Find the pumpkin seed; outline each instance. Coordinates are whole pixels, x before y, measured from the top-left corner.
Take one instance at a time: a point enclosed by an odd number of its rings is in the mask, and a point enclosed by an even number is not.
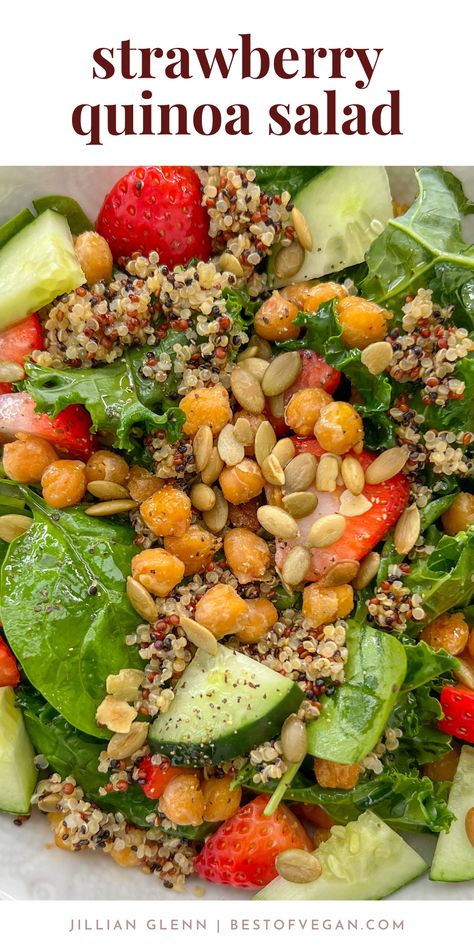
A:
[[[126,734],[129,732],[131,725],[137,716],[137,710],[126,702],[111,695],[107,695],[97,709],[96,714],[97,723],[106,727],[115,732]]]
[[[209,463],[213,446],[213,438],[212,429],[207,425],[203,425],[198,430],[193,440],[193,451],[196,469],[199,472],[203,471]]]
[[[217,640],[209,629],[185,615],[180,615],[179,622],[189,642],[202,649],[211,655],[217,655]]]
[[[267,483],[276,486],[283,486],[285,482],[285,475],[280,463],[276,457],[272,454],[271,454],[265,458],[261,465],[261,472]]]
[[[255,450],[255,456],[257,463],[261,466],[264,460],[269,456],[277,442],[276,436],[273,428],[269,421],[265,420],[260,423],[255,436],[255,442],[254,446]]]
[[[25,372],[23,366],[16,362],[7,360],[0,361],[0,383],[10,383],[22,381],[25,377]]]
[[[217,444],[219,454],[224,463],[230,466],[234,466],[242,461],[245,455],[245,450],[243,444],[236,439],[234,433],[234,429],[232,424],[226,424],[219,434]]]
[[[294,458],[296,453],[294,444],[291,438],[283,438],[277,442],[271,452],[278,458],[283,469],[285,469],[288,463]]]
[[[210,457],[207,465],[201,470],[201,479],[204,484],[211,485],[217,480],[224,467],[224,463],[219,454],[217,447],[212,447]]]
[[[359,563],[355,560],[343,560],[333,566],[325,575],[319,584],[322,586],[335,586],[352,582],[357,575],[359,568]]]
[[[275,861],[275,867],[280,877],[291,883],[302,884],[309,883],[317,880],[321,876],[322,868],[320,861],[315,855],[304,850],[296,849],[288,849],[278,855]]]
[[[22,535],[33,525],[33,518],[18,514],[7,514],[0,517],[0,539],[8,543],[12,542],[13,540]]]
[[[257,517],[262,527],[269,533],[277,538],[289,540],[297,538],[299,531],[298,525],[294,518],[281,508],[271,505],[261,505],[257,511]]]
[[[311,231],[304,215],[296,206],[294,206],[291,213],[293,225],[299,242],[304,250],[310,252],[313,247],[313,241]]]
[[[340,514],[346,517],[354,517],[362,515],[372,508],[373,504],[363,494],[355,495],[346,489],[342,493],[340,499],[340,505],[339,510]]]
[[[285,495],[282,502],[285,509],[288,513],[297,520],[310,515],[317,508],[318,499],[316,495],[309,491],[298,491],[293,493]]]
[[[339,514],[329,514],[320,518],[313,523],[308,536],[308,545],[311,547],[322,548],[330,545],[338,541],[343,535],[346,527],[345,518]]]
[[[95,516],[99,517],[104,516],[111,516],[115,514],[124,513],[136,509],[139,505],[138,503],[132,500],[120,499],[101,502],[85,509],[85,513],[91,516]]]
[[[361,361],[367,368],[371,374],[378,375],[384,372],[390,364],[393,356],[393,350],[391,344],[386,341],[379,341],[370,344],[361,352]]]
[[[270,506],[276,506],[283,509],[282,496],[282,488],[278,486],[274,485],[267,485],[265,489],[266,496],[267,502]]]
[[[306,757],[308,743],[306,727],[303,721],[299,718],[297,714],[293,713],[285,720],[282,729],[280,738],[284,759],[290,763],[298,763]]]
[[[254,440],[253,432],[248,418],[240,417],[236,419],[234,426],[234,436],[236,440],[245,446],[248,446],[252,444]]]
[[[50,793],[40,798],[37,804],[39,810],[45,813],[52,813],[60,810],[60,806],[58,809],[58,805],[62,800],[62,795],[58,793]]]
[[[284,412],[285,408],[284,395],[282,392],[281,394],[268,398],[269,409],[274,418],[284,418]]]
[[[142,747],[146,742],[149,726],[146,722],[135,722],[131,724],[130,731],[126,734],[116,733],[110,740],[107,747],[107,753],[111,759],[120,760],[130,756]]]
[[[191,502],[194,508],[201,512],[206,512],[211,510],[215,506],[216,500],[216,496],[211,487],[201,483],[196,483],[191,487],[190,496]]]
[[[231,388],[235,398],[242,408],[254,414],[258,414],[264,411],[265,403],[265,398],[260,384],[253,374],[242,367],[246,363],[240,363],[232,369],[231,378]]]
[[[144,676],[142,670],[138,669],[126,668],[128,669],[121,669],[117,675],[108,675],[106,681],[106,689],[108,693],[127,701],[134,701],[138,693],[138,689],[142,682]]]
[[[287,493],[306,491],[309,487],[314,485],[318,465],[315,456],[309,453],[302,453],[293,458],[287,465],[285,469],[285,487]]]
[[[249,341],[249,347],[256,347],[256,351],[255,356],[269,361],[272,359],[273,355],[272,348],[270,342],[264,339],[257,334],[252,334]]]
[[[353,583],[353,587],[357,590],[365,589],[377,574],[380,564],[380,554],[371,551],[361,562],[356,577]]]
[[[303,264],[305,255],[304,250],[299,241],[294,241],[290,244],[283,247],[277,252],[274,262],[274,270],[275,274],[279,279],[284,280],[289,279],[296,274]]]
[[[212,509],[203,513],[203,520],[210,531],[214,533],[218,533],[224,529],[228,519],[228,503],[224,496],[219,488],[214,488],[215,502]]]
[[[356,458],[349,456],[342,459],[341,470],[341,474],[345,487],[354,495],[358,495],[362,493],[365,485],[365,475],[361,464]]]
[[[261,383],[269,364],[268,360],[263,359],[256,357],[249,357],[239,364],[244,368],[244,369],[254,375],[258,380]]]
[[[114,482],[105,480],[99,480],[95,481],[90,481],[87,486],[88,492],[99,499],[103,500],[126,499],[130,499],[130,496],[125,487]]]
[[[368,484],[377,484],[385,481],[393,477],[402,470],[408,460],[409,454],[408,450],[403,447],[394,447],[383,452],[370,464],[365,473],[365,479]]]
[[[419,537],[421,524],[419,508],[414,504],[404,510],[395,527],[394,540],[394,545],[397,552],[401,555],[407,554],[415,545]]]
[[[466,661],[458,656],[457,655],[458,667],[452,671],[460,683],[473,690],[474,690],[474,668]]]
[[[236,363],[241,363],[249,358],[258,357],[259,350],[257,344],[249,344],[249,346],[240,352],[236,359]]]
[[[219,260],[220,267],[222,271],[226,271],[231,273],[238,277],[242,277],[244,272],[240,262],[236,256],[228,252],[224,252],[221,256]]]
[[[472,807],[466,812],[465,822],[465,826],[466,834],[471,845],[474,847],[474,807]]]
[[[132,606],[140,616],[150,623],[156,622],[158,614],[158,610],[154,600],[150,593],[135,579],[130,576],[127,579],[127,584],[126,588],[128,597]]]
[[[334,492],[336,488],[339,471],[339,461],[337,457],[329,452],[321,456],[316,473],[316,489],[320,491]]]
[[[289,586],[293,588],[301,584],[304,580],[310,566],[311,560],[310,552],[303,546],[297,545],[288,552],[281,570],[281,575],[284,582]]]
[[[285,352],[275,357],[272,361],[267,369],[262,382],[262,388],[264,395],[273,397],[282,393],[292,386],[301,373],[301,360],[299,352]]]

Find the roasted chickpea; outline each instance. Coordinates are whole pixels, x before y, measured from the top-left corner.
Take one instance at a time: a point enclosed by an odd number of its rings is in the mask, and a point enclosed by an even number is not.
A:
[[[463,613],[447,613],[436,618],[424,628],[421,635],[421,639],[431,646],[435,651],[443,649],[452,655],[459,655],[467,645],[469,636],[469,628],[466,622]]]
[[[348,348],[354,348],[364,349],[370,344],[382,340],[386,337],[388,329],[388,313],[375,303],[356,296],[349,296],[339,301],[338,312],[339,321],[342,327],[342,340]]]
[[[321,587],[315,582],[305,587],[303,591],[303,601],[302,610],[305,617],[314,623],[316,627],[332,622],[347,615],[352,611],[354,604],[353,586],[346,584],[330,587]]]
[[[231,586],[219,583],[209,589],[197,603],[195,611],[195,619],[213,633],[217,639],[230,634],[237,634],[245,627],[248,611],[246,603]]]
[[[294,302],[298,309],[311,313],[316,311],[322,303],[326,302],[331,299],[336,298],[340,300],[348,296],[348,292],[344,286],[331,281],[330,282],[294,284],[286,287],[281,292],[284,297]]]
[[[256,433],[262,421],[266,420],[264,414],[253,414],[240,408],[239,410],[234,413],[233,422],[235,423],[240,418],[248,419],[253,437],[251,444],[245,446],[245,455],[251,457],[254,455],[254,442]],[[245,368],[245,361],[242,366]]]
[[[451,750],[440,759],[424,764],[421,769],[423,775],[428,777],[434,781],[451,781],[456,773],[459,757],[459,753],[455,748],[451,748]]]
[[[204,797],[200,787],[200,782],[198,774],[183,774],[173,778],[167,785],[159,801],[159,809],[167,819],[178,825],[184,825],[199,826],[204,820]]]
[[[141,515],[146,524],[156,536],[169,537],[182,537],[191,525],[191,501],[184,491],[166,484],[157,491],[141,505],[140,510]]]
[[[185,568],[185,576],[198,574],[207,568],[214,556],[222,546],[222,540],[196,524],[191,526],[181,537],[171,536],[164,537],[164,545],[165,549],[180,559]]]
[[[129,493],[133,500],[142,503],[163,486],[163,481],[158,477],[147,470],[139,466],[133,465],[130,469],[127,479],[126,484]]]
[[[364,436],[364,432],[362,420],[356,409],[347,402],[339,401],[333,401],[321,409],[319,417],[314,428],[314,433],[321,447],[326,451],[341,455],[360,445]]]
[[[61,849],[69,852],[84,851],[84,849],[74,850],[68,829],[64,821],[65,814],[58,812],[52,812],[47,814],[48,820],[54,831],[54,841],[56,846]],[[66,839],[62,838],[66,835]]]
[[[39,482],[46,468],[54,461],[58,459],[58,455],[52,445],[44,439],[34,436],[26,435],[19,433],[16,441],[6,444],[3,449],[3,465],[7,477],[24,484],[34,484]]]
[[[165,550],[157,548],[145,550],[134,556],[131,563],[132,571],[132,577],[136,579],[153,595],[161,597],[167,596],[175,586],[179,584],[183,578],[185,569],[184,565],[176,556]]]
[[[204,781],[202,787],[202,791],[204,799],[204,820],[211,822],[221,822],[230,818],[236,812],[240,805],[242,794],[242,790],[240,786],[232,790],[231,785],[233,779],[232,775],[227,775],[223,777],[212,777]]]
[[[319,785],[323,787],[349,790],[354,788],[357,784],[359,780],[361,772],[361,766],[358,764],[342,764],[319,758],[314,758],[314,771],[316,779]]]
[[[464,531],[471,525],[474,524],[474,494],[464,492],[460,492],[457,496],[453,503],[442,516],[441,520],[446,534],[453,536],[459,532]]]
[[[297,306],[282,296],[279,292],[275,291],[262,305],[255,315],[255,331],[262,338],[272,341],[282,341],[299,338],[301,329],[294,322],[298,312]]]
[[[60,508],[74,506],[82,500],[86,492],[87,485],[86,480],[85,465],[82,461],[64,460],[58,460],[51,463],[44,472],[41,479],[41,485],[44,499],[51,507]]]
[[[268,600],[262,598],[258,599],[247,600],[248,614],[244,628],[238,634],[239,641],[246,644],[252,644],[259,641],[272,627],[278,620],[278,613],[274,605]]]
[[[308,436],[313,434],[314,427],[320,415],[322,408],[332,402],[332,397],[320,388],[302,388],[292,396],[285,409],[285,422],[299,436]]]
[[[76,255],[86,278],[87,284],[92,285],[101,281],[106,282],[111,280],[113,268],[113,257],[109,246],[105,238],[95,232],[87,231],[79,235],[75,240],[74,246]]]
[[[232,415],[228,393],[222,385],[218,384],[207,388],[194,389],[183,397],[178,406],[186,414],[186,420],[183,426],[184,433],[193,437],[202,426],[206,425],[210,427],[214,436],[218,435],[225,425],[231,421]]]
[[[224,551],[228,565],[240,583],[245,584],[262,578],[270,566],[271,556],[269,547],[264,539],[256,535],[248,529],[242,528],[236,528],[228,531],[224,538]]]
[[[135,868],[141,865],[141,862],[136,853],[130,846],[126,846],[122,849],[116,849],[113,847],[109,850],[109,854],[118,865],[123,868]]]
[[[99,480],[104,480],[119,484],[124,487],[129,473],[129,467],[124,458],[114,452],[107,450],[99,450],[91,455],[86,464],[86,474],[87,482]]]
[[[264,480],[259,467],[256,462],[250,459],[245,459],[240,463],[232,467],[226,467],[221,473],[219,479],[220,485],[225,498],[230,504],[237,505],[247,502],[260,494],[264,485]]]
[[[472,628],[469,635],[468,644],[467,648],[469,653],[470,657],[474,659],[474,628]]]

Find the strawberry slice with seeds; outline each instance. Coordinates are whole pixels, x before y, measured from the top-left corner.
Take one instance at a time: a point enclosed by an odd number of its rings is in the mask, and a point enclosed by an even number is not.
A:
[[[36,350],[44,350],[44,344],[43,335],[40,320],[36,314],[32,314],[24,320],[0,333],[0,361],[8,361],[17,362],[22,365],[26,357]]]
[[[34,400],[24,391],[0,396],[0,441],[12,441],[18,433],[34,435],[51,442],[58,451],[76,459],[87,460],[96,448],[96,439],[90,434],[91,422],[90,415],[82,405],[70,405],[61,411],[53,418],[47,414],[36,413]]]

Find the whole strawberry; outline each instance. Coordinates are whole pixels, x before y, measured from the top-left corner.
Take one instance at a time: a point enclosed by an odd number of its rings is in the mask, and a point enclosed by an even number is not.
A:
[[[155,251],[159,252],[160,262],[170,267],[187,264],[192,257],[207,261],[211,254],[211,242],[208,233],[209,220],[206,209],[201,206],[201,192],[199,178],[191,168],[184,166],[152,166],[134,168],[119,180],[105,198],[97,219],[96,229],[108,242],[115,260],[138,251],[146,256]]]

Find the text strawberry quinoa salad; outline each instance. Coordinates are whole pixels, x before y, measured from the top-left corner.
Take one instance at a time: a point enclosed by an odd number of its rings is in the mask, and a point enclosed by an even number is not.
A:
[[[75,853],[101,849],[123,867],[138,867],[181,893],[188,878],[252,890],[257,899],[381,899],[424,873],[429,866],[404,839],[404,832],[438,834],[429,879],[452,882],[474,879],[474,252],[462,235],[463,216],[473,211],[459,180],[439,167],[418,169],[418,195],[410,208],[393,202],[385,168],[303,167],[138,167],[115,183],[92,224],[73,197],[41,197],[0,227],[0,431],[3,453],[0,493],[1,618],[0,659],[0,806],[20,827],[34,806],[47,815],[57,847]]]

